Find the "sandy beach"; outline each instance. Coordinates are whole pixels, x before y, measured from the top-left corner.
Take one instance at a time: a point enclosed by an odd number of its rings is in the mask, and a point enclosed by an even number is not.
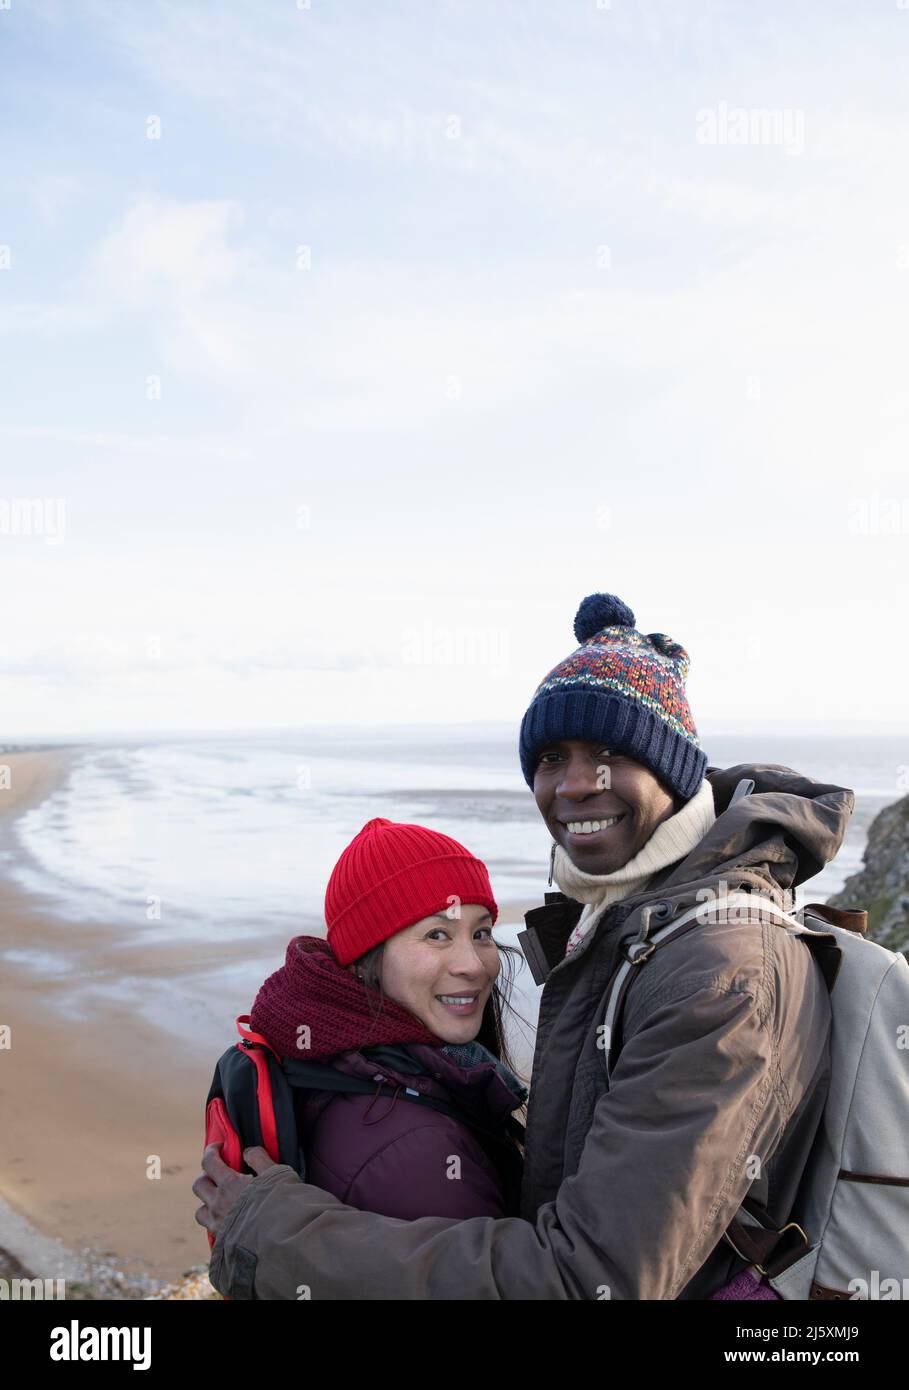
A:
[[[17,969],[4,960],[0,995],[0,1021],[11,1029],[11,1047],[0,1053],[3,1123],[0,1129],[0,1194],[13,1210],[43,1233],[74,1249],[87,1246],[133,1269],[168,1280],[208,1255],[205,1232],[193,1222],[194,1199],[190,1187],[200,1162],[200,1104],[210,1080],[211,1064],[180,1047],[173,1019],[156,1028],[112,1000],[105,1008],[80,1009],[81,992],[120,973],[154,975],[193,967],[168,948],[166,961],[143,949],[141,959],[106,926],[86,927],[56,921],[45,903],[28,898],[8,883],[0,882],[0,950],[25,948],[60,964],[60,973],[47,978],[33,969]],[[11,768],[11,787],[0,794],[0,813],[5,821],[39,800],[67,771],[67,753],[25,753],[2,758]],[[162,1177],[145,1177],[148,1157],[160,1154]]]
[[[10,1029],[10,1047],[0,1049],[0,1246],[11,1269],[16,1261],[39,1278],[77,1270],[70,1252],[87,1251],[135,1277],[168,1282],[209,1259],[207,1235],[192,1217],[198,1203],[190,1188],[200,1169],[203,1107],[217,1056],[235,1040],[234,1017],[248,1011],[251,1000],[240,978],[251,954],[248,940],[227,940],[213,948],[195,941],[154,940],[134,922],[72,921],[61,918],[53,903],[0,877],[0,1025]],[[78,752],[65,750],[0,754],[0,766],[10,767],[10,786],[0,790],[0,845],[12,822],[59,785]],[[275,969],[283,960],[286,935],[257,934],[254,954]],[[521,906],[502,909],[500,920],[521,923]],[[153,1157],[160,1157],[160,1178],[146,1176]]]

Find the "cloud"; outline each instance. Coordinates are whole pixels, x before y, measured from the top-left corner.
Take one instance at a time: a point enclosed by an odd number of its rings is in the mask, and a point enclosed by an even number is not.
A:
[[[242,218],[240,208],[233,202],[196,200],[185,202],[142,195],[133,202],[118,225],[105,236],[93,257],[87,273],[87,293],[100,293],[132,307],[159,306],[162,294],[176,302],[191,302],[208,294],[216,286],[225,286],[238,278],[252,258],[228,244],[228,231]]]

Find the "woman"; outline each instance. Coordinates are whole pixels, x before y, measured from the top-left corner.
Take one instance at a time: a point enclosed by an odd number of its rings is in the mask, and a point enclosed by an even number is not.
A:
[[[295,1112],[305,1160],[306,1177],[350,1205],[396,1217],[510,1215],[518,1213],[523,1128],[512,1113],[521,1108],[528,1093],[510,1067],[503,1035],[504,999],[498,984],[503,952],[509,967],[515,950],[493,941],[492,928],[498,912],[485,866],[455,840],[425,828],[377,818],[368,822],[344,851],[332,872],[325,898],[327,937],[301,936],[290,941],[285,966],[266,980],[253,1003],[249,1027],[296,1067]],[[339,1090],[336,1085],[365,1083],[369,1093]],[[334,1075],[327,1090],[319,1082],[326,1062]]]

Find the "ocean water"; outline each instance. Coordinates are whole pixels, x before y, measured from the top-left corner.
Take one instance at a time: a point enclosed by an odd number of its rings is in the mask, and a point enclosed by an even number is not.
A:
[[[515,732],[506,726],[421,727],[412,729],[334,730],[149,738],[110,746],[97,742],[79,746],[67,783],[8,827],[0,843],[0,867],[27,888],[49,897],[60,918],[79,921],[158,921],[158,935],[170,929],[201,940],[239,936],[254,926],[295,932],[321,930],[325,885],[339,853],[365,822],[375,816],[421,823],[453,835],[487,863],[499,905],[541,899],[547,885],[550,840],[517,764]],[[899,780],[909,761],[909,748],[897,738],[709,738],[701,733],[712,767],[757,762],[781,764],[856,792],[856,810],[838,857],[800,891],[799,901],[825,900],[860,866],[868,825],[881,808],[904,794]]]

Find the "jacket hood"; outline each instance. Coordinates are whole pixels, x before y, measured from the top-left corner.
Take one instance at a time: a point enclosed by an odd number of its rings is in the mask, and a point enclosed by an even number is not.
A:
[[[660,886],[671,887],[736,868],[767,869],[780,889],[792,889],[816,875],[839,852],[854,805],[854,791],[819,781],[779,764],[741,764],[723,769],[709,766],[705,775],[712,788],[717,819],[693,850],[671,870]],[[751,794],[729,804],[738,782],[746,778],[756,783]]]

